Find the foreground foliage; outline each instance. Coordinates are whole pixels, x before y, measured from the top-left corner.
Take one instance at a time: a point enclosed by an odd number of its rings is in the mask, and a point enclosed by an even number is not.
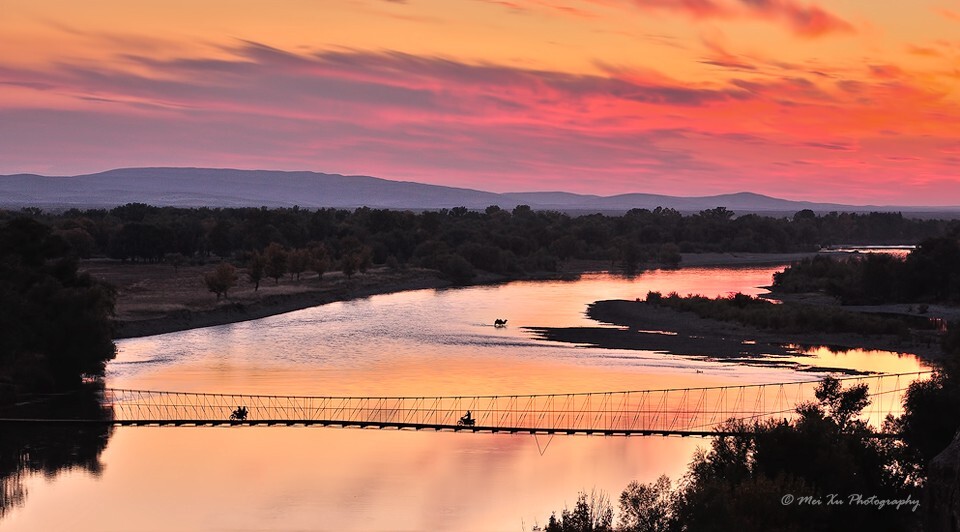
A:
[[[106,362],[115,356],[110,319],[113,312],[115,298],[112,289],[77,271],[77,261],[67,244],[46,225],[23,217],[0,224],[0,393],[0,403],[11,400],[16,392],[60,390],[77,386],[84,375],[102,375]]]
[[[843,389],[837,379],[825,379],[816,390],[816,401],[798,406],[796,419],[749,423],[730,420],[719,428],[732,434],[714,438],[709,449],[698,451],[681,482],[674,489],[666,476],[650,484],[631,483],[619,498],[618,531],[839,530],[908,530],[919,522],[920,516],[910,504],[898,508],[863,501],[873,497],[875,501],[920,500],[918,478],[903,474],[899,461],[903,451],[900,444],[868,437],[872,429],[857,417],[869,403],[866,384]],[[570,516],[604,514],[605,507],[589,508],[589,500],[582,495],[573,513],[563,512],[560,519],[552,518],[545,530],[574,531],[609,530]]]

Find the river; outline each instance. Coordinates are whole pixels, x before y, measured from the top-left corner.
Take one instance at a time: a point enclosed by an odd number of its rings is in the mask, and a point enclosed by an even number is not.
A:
[[[630,480],[649,482],[664,473],[677,480],[697,448],[710,443],[696,438],[498,435],[325,428],[132,428],[114,429],[94,469],[75,467],[52,475],[25,475],[26,499],[0,520],[1,530],[234,530],[528,530],[575,501],[578,491],[603,490],[614,502]],[[138,389],[275,394],[375,396],[558,393],[724,385],[803,380],[815,377],[789,366],[746,365],[643,351],[609,350],[538,340],[525,327],[597,326],[583,312],[593,300],[642,298],[650,290],[717,296],[737,292],[758,295],[782,266],[737,268],[691,268],[647,272],[632,278],[590,273],[577,281],[544,281],[390,294],[327,305],[253,321],[117,342],[120,354],[107,368],[107,386]],[[837,354],[818,349],[811,354],[825,366],[884,372],[914,372],[925,367],[915,356],[883,352]],[[492,327],[494,318],[509,319],[507,328]]]

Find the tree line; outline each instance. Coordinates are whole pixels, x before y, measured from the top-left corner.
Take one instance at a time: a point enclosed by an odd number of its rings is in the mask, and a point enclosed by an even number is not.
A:
[[[750,214],[741,216],[721,207],[686,216],[673,209],[635,209],[619,216],[596,214],[575,216],[553,211],[535,211],[522,204],[510,211],[494,206],[474,212],[463,207],[421,212],[360,208],[355,210],[282,208],[191,208],[157,207],[136,203],[109,209],[73,209],[60,213],[45,213],[36,208],[17,213],[0,211],[0,221],[26,214],[51,226],[82,257],[101,256],[132,262],[186,261],[212,257],[247,262],[254,251],[262,253],[274,242],[286,250],[308,250],[323,247],[329,267],[379,265],[418,266],[448,271],[453,276],[469,279],[475,270],[506,274],[556,270],[566,259],[606,260],[630,272],[648,265],[676,265],[682,252],[802,252],[837,244],[908,244],[932,237],[960,233],[960,221],[911,219],[896,213],[831,213],[819,216],[808,209],[783,218]]]
[[[837,260],[824,256],[818,256],[801,261],[774,275],[773,290],[790,293],[805,292],[824,292],[836,297],[844,304],[875,304],[892,302],[925,304],[932,303],[960,303],[960,243],[957,232],[947,236],[925,239],[905,257],[898,257],[886,254],[864,254],[845,260]]]

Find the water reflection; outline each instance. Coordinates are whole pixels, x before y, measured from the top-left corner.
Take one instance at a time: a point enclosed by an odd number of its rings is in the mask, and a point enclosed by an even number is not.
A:
[[[697,444],[706,445],[706,440],[671,438],[556,437],[542,457],[532,436],[484,435],[341,429],[267,428],[177,429],[153,428],[119,428],[101,459],[108,465],[99,478],[70,471],[54,480],[34,477],[26,483],[31,492],[44,493],[3,523],[3,530],[231,530],[521,530],[522,523],[530,527],[566,501],[571,505],[578,489],[622,490],[631,479],[654,478],[663,472],[678,477]]]
[[[7,422],[0,433],[0,517],[4,517],[15,508],[23,505],[28,495],[27,485],[29,477],[41,475],[49,479],[64,471],[79,471],[95,478],[101,475],[103,467],[100,457],[113,431],[113,427],[106,424],[61,424],[19,423]],[[0,416],[6,418],[88,419],[109,419],[109,413],[100,408],[101,387],[89,386],[79,392],[44,398],[37,398],[25,404],[3,409]]]
[[[120,428],[100,457],[98,475],[72,469],[55,479],[36,475],[20,479],[32,502],[11,512],[3,521],[4,530],[131,530],[182,529],[225,530],[495,530],[529,528],[565,502],[572,504],[578,490],[603,489],[615,498],[630,480],[651,481],[664,472],[676,478],[684,470],[695,448],[709,442],[691,438],[556,437],[542,457],[532,436],[308,428]],[[547,393],[711,386],[814,379],[789,367],[756,367],[651,352],[585,348],[536,340],[523,327],[598,326],[584,315],[588,303],[601,299],[636,299],[651,290],[716,296],[736,292],[759,295],[778,267],[692,269],[646,272],[631,279],[597,273],[575,282],[526,282],[440,291],[424,290],[333,304],[255,321],[118,342],[121,353],[108,367],[109,387],[210,392],[323,395],[457,395]],[[892,367],[883,361],[896,354],[879,354],[849,360],[867,370]],[[493,328],[494,318],[508,318],[507,328]]]
[[[636,299],[651,290],[720,295],[736,291],[759,295],[777,268],[691,269],[648,272],[630,279],[602,274],[587,275],[577,282],[521,282],[502,285],[436,291],[424,290],[338,303],[255,321],[119,342],[120,354],[107,370],[112,387],[218,392],[332,395],[423,395],[555,393],[640,388],[662,384],[665,374],[690,386],[706,386],[724,382],[770,381],[791,373],[737,368],[733,365],[640,351],[589,349],[538,340],[523,327],[597,326],[584,314],[588,304],[599,299]],[[492,326],[496,316],[509,319],[506,329]]]

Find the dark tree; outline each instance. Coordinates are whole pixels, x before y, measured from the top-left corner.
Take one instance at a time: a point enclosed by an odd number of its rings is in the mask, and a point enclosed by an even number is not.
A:
[[[216,294],[218,301],[221,295],[226,298],[228,294],[228,290],[236,285],[237,281],[237,276],[235,267],[229,263],[221,262],[214,270],[205,274],[204,280],[208,290]]]
[[[312,242],[308,247],[309,259],[309,268],[317,274],[318,280],[322,280],[323,275],[330,267],[330,263],[326,247],[321,243]]]
[[[579,494],[573,510],[564,509],[559,519],[552,515],[544,532],[612,532],[613,514],[609,500],[604,492],[591,491],[589,495],[583,492]]]
[[[266,257],[260,253],[255,251],[251,255],[248,265],[248,270],[247,272],[249,280],[254,283],[255,291],[258,291],[260,282],[264,277],[266,266]]]
[[[83,375],[102,375],[105,363],[115,355],[110,318],[113,314],[115,295],[111,288],[94,280],[88,275],[78,273],[76,260],[71,257],[68,246],[46,226],[27,218],[16,218],[0,226],[0,386],[8,390],[31,391],[69,388],[79,384]]]
[[[310,263],[310,256],[307,250],[299,249],[295,249],[288,253],[288,270],[291,276],[295,276],[298,281],[300,280],[300,275],[307,270]]]
[[[274,242],[267,247],[264,253],[265,260],[266,262],[264,272],[267,276],[275,279],[275,284],[279,284],[279,279],[287,272],[287,266],[288,254],[280,244]]]
[[[620,511],[617,530],[625,532],[666,532],[670,530],[672,513],[671,506],[673,497],[670,479],[663,474],[655,483],[643,484],[632,481],[620,495],[619,506]]]
[[[340,268],[343,274],[349,279],[357,272],[359,265],[359,257],[355,254],[346,254],[341,257],[340,264]]]

